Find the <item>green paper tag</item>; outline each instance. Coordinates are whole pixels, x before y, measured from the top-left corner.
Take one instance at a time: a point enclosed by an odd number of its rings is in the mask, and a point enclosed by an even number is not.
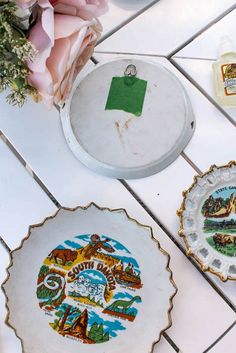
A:
[[[106,105],[105,109],[108,110],[114,110],[112,109],[121,110],[131,113],[139,117],[142,113],[143,105],[146,92],[147,85],[147,81],[140,79],[136,77],[130,77],[126,76],[124,77],[113,77],[112,80]]]

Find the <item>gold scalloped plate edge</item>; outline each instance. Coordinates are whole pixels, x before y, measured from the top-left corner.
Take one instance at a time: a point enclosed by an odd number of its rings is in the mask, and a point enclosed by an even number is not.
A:
[[[20,340],[23,353],[27,353],[25,352],[23,339],[18,335],[16,328],[10,324],[9,320],[10,316],[10,310],[8,306],[9,300],[5,290],[4,286],[8,281],[10,277],[10,269],[13,265],[13,253],[17,252],[17,251],[22,249],[24,244],[29,238],[31,234],[31,230],[34,228],[41,227],[49,220],[55,218],[61,210],[64,210],[73,212],[79,209],[85,210],[93,206],[102,211],[117,212],[123,211],[128,219],[133,222],[140,226],[149,230],[151,240],[153,240],[156,245],[158,250],[166,257],[166,265],[165,269],[169,274],[169,280],[172,285],[174,290],[173,294],[169,297],[169,308],[167,312],[168,325],[158,333],[158,339],[151,344],[151,349],[148,353],[153,353],[154,347],[161,339],[162,334],[168,329],[172,326],[171,312],[173,308],[173,300],[177,293],[178,289],[176,284],[173,278],[173,273],[169,266],[170,264],[170,257],[169,253],[164,250],[161,246],[159,241],[154,237],[153,231],[151,226],[145,225],[139,222],[135,219],[129,216],[128,212],[123,208],[112,209],[107,207],[99,207],[96,203],[92,202],[85,206],[77,206],[73,208],[65,207],[61,206],[55,213],[50,216],[46,217],[42,222],[30,225],[28,228],[28,232],[26,236],[22,240],[19,246],[10,252],[9,255],[10,262],[7,268],[6,267],[7,276],[3,283],[1,284],[1,288],[4,294],[5,298],[5,306],[7,313],[5,320],[5,324],[13,330],[17,338]]]
[[[236,281],[236,278],[229,276],[226,278],[223,276],[217,271],[209,267],[206,267],[198,256],[191,251],[189,243],[188,243],[186,235],[184,234],[183,219],[183,213],[186,208],[185,207],[186,199],[188,194],[193,188],[197,183],[197,180],[209,174],[213,171],[214,168],[218,169],[229,168],[233,166],[236,166],[236,161],[231,161],[227,164],[219,166],[215,165],[211,165],[209,169],[206,172],[199,175],[195,175],[193,179],[193,182],[190,187],[182,192],[183,199],[181,205],[181,206],[177,211],[177,215],[179,218],[180,224],[180,228],[178,233],[181,238],[183,238],[186,248],[186,254],[194,258],[200,266],[202,271],[205,272],[209,272],[215,275],[220,278],[223,282],[225,282],[229,280]]]

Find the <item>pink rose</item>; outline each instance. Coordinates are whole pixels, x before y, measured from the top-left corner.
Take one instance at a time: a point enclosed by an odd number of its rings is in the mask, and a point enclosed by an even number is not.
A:
[[[54,6],[55,12],[65,14],[77,16],[87,20],[100,16],[106,12],[108,8],[108,3],[107,5],[108,0],[51,0],[52,5]]]
[[[32,72],[29,77],[29,83],[38,90],[39,94],[43,99],[49,108],[55,102],[56,104],[61,103],[68,97],[74,80],[78,73],[83,67],[92,54],[94,46],[100,35],[102,29],[100,23],[96,20],[86,21],[78,17],[58,14],[54,15],[52,5],[46,0],[39,0],[39,5],[43,11],[37,22],[31,30],[29,38],[39,52],[33,63],[27,63]]]

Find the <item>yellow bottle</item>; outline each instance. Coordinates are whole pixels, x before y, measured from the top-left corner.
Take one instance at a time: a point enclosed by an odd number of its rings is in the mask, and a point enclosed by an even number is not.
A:
[[[228,37],[223,37],[221,42],[220,49],[220,54],[219,58],[213,65],[214,83],[215,81],[216,98],[219,104],[225,106],[236,106],[236,53],[232,43]]]

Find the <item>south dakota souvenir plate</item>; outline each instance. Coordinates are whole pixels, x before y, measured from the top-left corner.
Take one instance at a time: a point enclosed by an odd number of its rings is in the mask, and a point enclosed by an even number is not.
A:
[[[198,262],[201,266],[202,270],[211,272],[217,275],[225,282],[227,279],[236,280],[236,162],[230,162],[229,164],[222,167],[212,166],[209,171],[200,177],[195,177],[194,183],[189,190],[183,192],[184,199],[181,207],[178,213],[180,217],[181,228],[179,234],[184,237],[188,255],[192,255]]]
[[[151,228],[140,224],[129,217],[123,209],[116,210],[102,209],[92,204],[84,208],[68,209],[62,208],[52,217],[47,218],[42,224],[31,226],[27,237],[19,248],[12,253],[12,262],[8,269],[9,276],[3,287],[7,300],[8,313],[7,322],[21,339],[24,353],[59,353],[63,352],[90,353],[151,353],[154,345],[160,338],[160,333],[171,325],[170,312],[172,308],[172,300],[177,290],[172,278],[172,273],[169,267],[169,256],[153,237]]]

